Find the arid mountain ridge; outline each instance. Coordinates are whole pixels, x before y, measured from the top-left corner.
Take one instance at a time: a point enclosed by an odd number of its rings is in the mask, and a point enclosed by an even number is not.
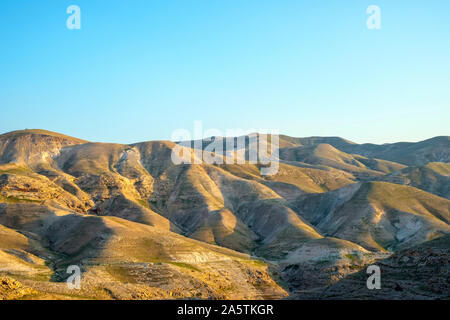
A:
[[[258,165],[248,163],[223,165],[195,164],[174,165],[170,159],[175,142],[153,141],[128,145],[91,142],[43,130],[22,130],[0,135],[0,273],[9,279],[11,286],[23,287],[23,296],[9,292],[8,298],[100,298],[128,299],[182,298],[251,299],[293,297],[330,297],[316,294],[319,288],[331,288],[370,263],[387,259],[392,255],[450,235],[450,137],[442,136],[415,143],[373,144],[357,144],[338,137],[296,138],[280,135],[279,172],[272,176],[261,176]],[[73,263],[83,268],[84,290],[75,294],[64,287],[65,268]],[[440,288],[438,293],[422,292],[425,297],[445,297],[448,287]]]

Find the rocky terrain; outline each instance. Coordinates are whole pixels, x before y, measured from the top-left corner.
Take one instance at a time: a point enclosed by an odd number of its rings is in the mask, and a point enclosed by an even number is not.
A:
[[[358,144],[336,137],[299,138],[280,136],[279,169],[275,175],[261,176],[260,164],[174,164],[170,157],[177,143],[168,141],[152,141],[127,145],[90,142],[43,130],[23,130],[0,135],[0,299],[267,299],[296,298],[306,299],[373,298],[414,299],[449,298],[450,198],[450,137],[438,137],[416,143]],[[371,264],[381,265],[383,289],[372,291],[365,287],[365,268]],[[69,289],[65,282],[69,275],[66,271],[69,265],[78,265],[82,272],[81,290]],[[194,155],[208,147],[204,140],[200,145],[201,150],[189,149]]]
[[[450,236],[446,236],[406,249],[398,251],[389,257],[376,262],[381,271],[381,290],[366,290],[367,273],[363,270],[350,275],[343,280],[319,290],[307,291],[298,291],[292,295],[290,299],[389,299],[393,300],[408,299],[419,299],[423,300],[432,299],[450,299]]]

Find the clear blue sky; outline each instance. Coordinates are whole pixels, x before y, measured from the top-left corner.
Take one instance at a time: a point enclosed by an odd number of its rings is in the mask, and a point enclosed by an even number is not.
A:
[[[130,143],[144,140],[169,139],[174,129],[181,128],[193,130],[193,120],[202,120],[204,128],[278,129],[282,133],[294,136],[341,136],[357,142],[373,142],[416,141],[439,135],[449,135],[450,105],[450,1],[312,0],[305,1],[245,0],[41,0],[37,1],[3,0],[0,4],[0,132],[29,128],[40,128],[59,132],[94,141]],[[81,9],[81,30],[67,30],[66,25],[66,7],[76,3]],[[368,30],[366,8],[373,3],[381,8],[381,30]]]

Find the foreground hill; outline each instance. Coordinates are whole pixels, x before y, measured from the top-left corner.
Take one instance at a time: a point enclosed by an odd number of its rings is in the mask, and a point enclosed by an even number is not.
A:
[[[434,299],[450,299],[450,284],[449,280],[450,274],[450,237],[446,236],[411,248],[402,250],[388,258],[377,260],[374,264],[380,267],[381,273],[381,290],[368,290],[366,284],[368,275],[365,270],[353,274],[332,285],[313,292],[309,291],[299,291],[290,298],[302,299],[306,298],[313,299],[354,299],[358,300],[377,299],[389,300],[412,299],[419,299],[423,300]]]
[[[68,265],[78,265],[82,267],[83,275],[83,290],[76,293],[87,298],[164,298],[175,297],[255,299],[268,297],[280,298],[287,294],[267,275],[267,265],[253,260],[247,255],[193,240],[156,227],[152,227],[115,217],[99,217],[66,212],[32,204],[1,204],[0,209],[0,221],[2,225],[0,240],[7,238],[7,242],[2,244],[2,255],[9,255],[9,258],[2,256],[2,271],[24,284],[37,290],[30,298],[45,297],[49,294],[56,297],[71,296],[72,292],[66,288],[65,283],[48,283],[49,280],[62,280],[67,278],[66,269]]]
[[[64,269],[71,264],[81,265],[87,288],[77,294],[82,297],[117,298],[180,298],[184,297],[249,299],[280,298],[299,290],[311,290],[332,284],[363,268],[367,264],[396,252],[450,234],[449,170],[446,156],[450,149],[450,142],[445,136],[420,142],[377,146],[361,145],[336,137],[297,138],[280,136],[279,168],[275,175],[262,177],[259,164],[173,164],[171,154],[177,144],[169,141],[152,141],[128,145],[90,142],[43,130],[23,130],[0,135],[0,274],[10,277],[5,282],[30,294],[29,298],[76,298],[62,282],[67,276]],[[200,142],[201,149],[208,148],[206,140]]]

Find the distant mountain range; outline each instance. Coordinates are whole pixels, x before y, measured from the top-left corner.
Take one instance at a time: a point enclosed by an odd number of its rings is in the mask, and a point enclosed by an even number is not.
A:
[[[0,299],[47,299],[162,299],[185,298],[221,299],[344,298],[399,299],[450,298],[450,285],[448,281],[450,260],[450,137],[442,136],[415,143],[359,144],[337,137],[297,138],[279,135],[279,171],[274,175],[262,176],[258,164],[174,164],[170,158],[176,142],[154,141],[131,144],[94,143],[44,130],[22,130],[0,135],[0,279]],[[389,275],[382,290],[369,291],[366,287],[366,265],[379,264]],[[79,265],[83,273],[81,290],[69,290],[64,281],[70,275],[66,272],[68,265]],[[425,274],[433,272],[434,283],[427,282]]]

